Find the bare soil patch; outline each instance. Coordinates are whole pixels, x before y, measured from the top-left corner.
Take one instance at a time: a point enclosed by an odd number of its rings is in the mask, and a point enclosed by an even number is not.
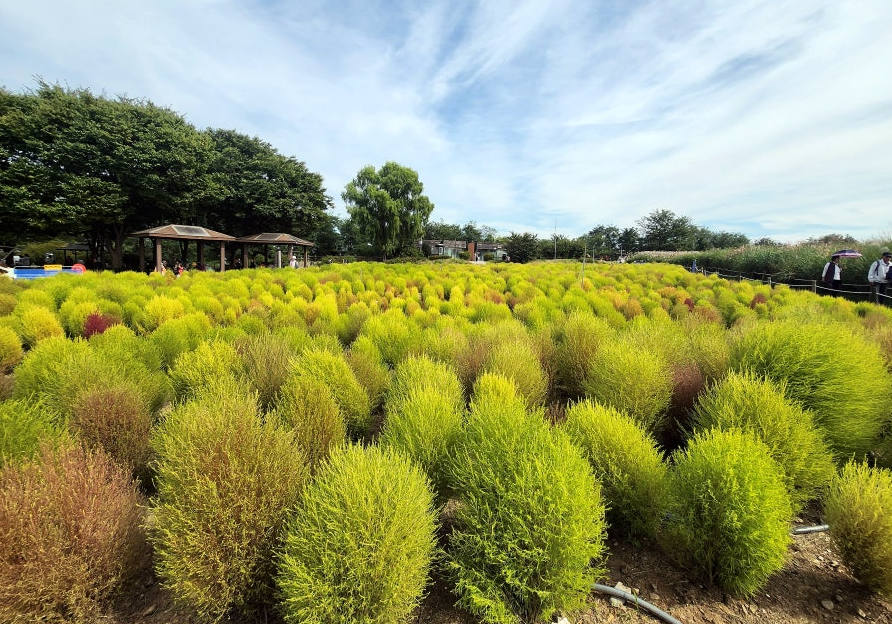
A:
[[[828,533],[822,532],[795,536],[785,568],[771,578],[768,584],[752,598],[741,599],[730,597],[719,589],[704,586],[675,564],[653,545],[613,541],[609,542],[608,577],[600,582],[614,587],[619,581],[645,600],[685,624],[892,624],[892,603],[867,590],[840,561]],[[202,621],[187,610],[175,605],[169,592],[162,587],[152,572],[150,562],[146,562],[145,570],[127,587],[113,611],[104,621],[108,624],[197,624]],[[646,624],[660,620],[628,603],[616,607],[604,593],[592,592],[586,611],[566,615],[572,624]],[[454,599],[443,582],[435,580],[422,604],[413,615],[412,624],[479,624],[478,619],[454,607]],[[234,624],[260,622],[276,624],[282,620],[272,611],[232,620]]]

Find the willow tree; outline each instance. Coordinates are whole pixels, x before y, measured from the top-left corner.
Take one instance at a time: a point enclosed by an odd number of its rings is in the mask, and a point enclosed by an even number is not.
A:
[[[355,179],[347,184],[342,196],[351,217],[357,225],[368,237],[374,249],[384,259],[409,248],[421,237],[434,205],[423,193],[423,186],[416,171],[393,162],[388,162],[377,171],[370,165],[360,170]]]

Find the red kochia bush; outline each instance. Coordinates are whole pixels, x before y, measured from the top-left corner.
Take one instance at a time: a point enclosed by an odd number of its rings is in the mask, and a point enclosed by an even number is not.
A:
[[[130,572],[136,570],[146,553],[146,543],[141,528],[141,497],[128,473],[103,452],[86,450],[80,446],[69,445],[57,448],[44,444],[36,461],[9,465],[0,472],[0,621],[9,622],[63,619],[72,622],[95,622],[104,603]]]

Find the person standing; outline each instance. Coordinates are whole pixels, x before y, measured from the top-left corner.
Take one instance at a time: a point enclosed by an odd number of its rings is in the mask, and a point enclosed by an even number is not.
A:
[[[875,299],[877,303],[886,304],[886,300],[885,296],[888,285],[888,273],[892,266],[892,252],[884,251],[879,259],[872,263],[868,272],[868,280],[875,291]]]
[[[825,285],[826,286],[835,290],[839,290],[841,286],[841,278],[840,255],[833,255],[828,263],[825,264],[822,275],[822,280]]]

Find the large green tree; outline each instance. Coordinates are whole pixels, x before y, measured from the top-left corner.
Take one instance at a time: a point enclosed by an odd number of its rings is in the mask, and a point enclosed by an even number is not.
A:
[[[520,234],[512,232],[504,241],[504,248],[511,261],[516,262],[525,263],[537,259],[538,247],[538,237],[532,233],[524,233]]]
[[[17,240],[67,236],[88,238],[96,258],[101,250],[108,250],[113,268],[120,267],[124,240],[131,231],[170,220],[190,220],[197,201],[216,191],[206,173],[212,154],[212,143],[171,110],[124,98],[113,101],[93,95],[88,89],[70,90],[40,82],[37,91],[25,94],[0,92],[0,237]]]
[[[694,249],[696,228],[688,217],[679,216],[668,210],[664,209],[654,211],[637,221],[641,239],[641,247],[648,250],[661,251],[689,250]]]
[[[352,220],[368,237],[375,251],[385,259],[410,248],[422,235],[434,205],[423,193],[423,186],[416,171],[391,161],[377,170],[370,165],[360,170],[355,179],[347,184],[342,196]]]
[[[326,195],[321,175],[309,171],[304,163],[281,154],[267,142],[230,130],[209,129],[204,132],[212,140],[213,156],[209,166],[209,173],[217,191],[202,207],[197,219],[200,223],[234,236],[241,236],[265,232],[289,233],[304,238],[311,238],[321,230],[326,230],[325,211],[332,206],[331,198]]]

